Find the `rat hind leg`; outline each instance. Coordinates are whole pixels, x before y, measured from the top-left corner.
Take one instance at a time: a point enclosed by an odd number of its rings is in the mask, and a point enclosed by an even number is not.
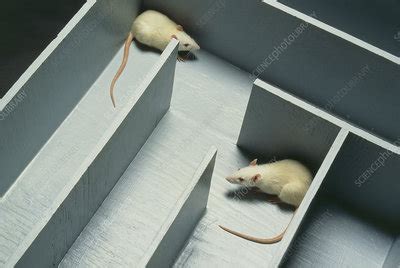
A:
[[[279,199],[286,203],[294,206],[297,207],[299,206],[307,190],[302,184],[294,183],[289,183],[284,186],[281,191],[279,195]]]

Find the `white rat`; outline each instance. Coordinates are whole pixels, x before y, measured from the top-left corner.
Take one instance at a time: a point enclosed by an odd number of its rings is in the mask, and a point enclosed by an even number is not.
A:
[[[306,193],[311,183],[312,177],[312,173],[304,165],[297,161],[288,159],[261,165],[257,165],[257,158],[251,162],[249,166],[241,169],[226,178],[230,183],[243,185],[247,187],[256,187],[262,192],[276,196],[273,200],[274,203],[282,202],[298,207]],[[228,232],[245,239],[262,244],[270,244],[278,242],[282,239],[286,229],[282,233],[275,237],[266,239],[253,237],[234,231],[222,226],[219,226],[223,229]]]
[[[115,108],[114,87],[116,82],[127,64],[130,46],[134,38],[141,43],[162,51],[166,48],[171,38],[175,38],[180,42],[179,44],[178,51],[188,51],[188,52],[200,49],[199,45],[186,33],[184,31],[182,26],[177,24],[161,13],[153,10],[147,10],[139,15],[134,21],[129,34],[125,42],[123,60],[115,76],[112,81],[110,88],[110,95]],[[179,58],[177,59],[181,60],[183,59]]]

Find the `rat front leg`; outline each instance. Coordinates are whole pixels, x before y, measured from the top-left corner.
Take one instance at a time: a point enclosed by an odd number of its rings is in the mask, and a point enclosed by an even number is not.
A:
[[[257,187],[252,187],[251,190],[257,193],[264,193],[262,190]]]
[[[273,204],[277,204],[282,203],[282,201],[278,196],[274,195],[270,195],[269,197],[268,195],[267,201]]]
[[[177,59],[179,62],[184,62],[185,60],[186,59],[181,56],[179,55],[178,54]]]
[[[273,204],[277,204],[282,203],[284,202],[276,195],[272,195],[268,194],[267,201]],[[257,187],[253,187],[252,190],[257,193],[266,193],[263,191]]]

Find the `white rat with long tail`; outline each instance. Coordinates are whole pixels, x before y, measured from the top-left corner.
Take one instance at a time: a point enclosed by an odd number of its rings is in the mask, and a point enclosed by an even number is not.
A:
[[[304,165],[297,161],[288,159],[261,165],[257,165],[257,158],[251,162],[249,166],[238,170],[234,173],[225,179],[231,183],[248,186],[255,186],[262,192],[276,196],[273,200],[274,203],[282,202],[297,207],[299,206],[307,191],[311,183],[312,177],[312,173]],[[230,233],[253,242],[264,244],[270,244],[278,242],[282,239],[286,229],[280,234],[271,238],[257,238],[234,231],[220,225],[221,228]]]
[[[110,90],[110,94],[112,102],[115,108],[114,88],[116,83],[126,66],[128,59],[130,46],[134,38],[141,43],[162,51],[165,49],[172,38],[179,40],[179,44],[178,51],[188,51],[188,52],[200,49],[199,45],[186,33],[184,31],[182,26],[177,24],[161,13],[153,10],[147,10],[139,15],[134,21],[129,34],[125,42],[124,54],[122,62],[116,74],[111,83]],[[182,60],[182,57],[177,59]]]

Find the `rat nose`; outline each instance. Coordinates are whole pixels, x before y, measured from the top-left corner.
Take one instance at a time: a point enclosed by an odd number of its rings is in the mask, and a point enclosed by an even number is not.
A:
[[[196,43],[194,43],[193,48],[193,50],[199,50],[200,48],[200,46]]]
[[[232,183],[232,178],[228,177],[226,177],[226,180],[231,183]]]

